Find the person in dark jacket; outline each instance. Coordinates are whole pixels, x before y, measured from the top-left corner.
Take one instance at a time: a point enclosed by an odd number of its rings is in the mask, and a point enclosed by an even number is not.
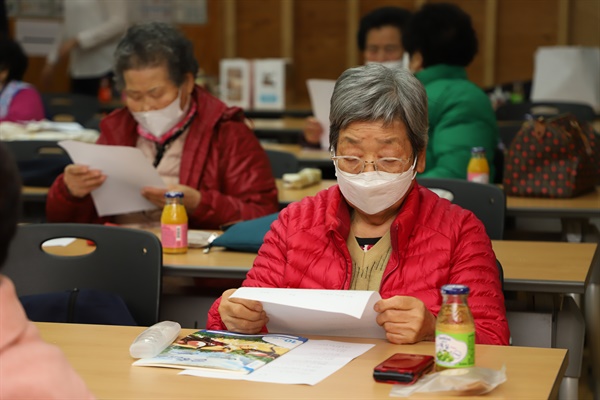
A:
[[[67,166],[51,187],[47,201],[47,221],[52,222],[112,222],[120,224],[158,225],[167,189],[184,192],[184,204],[188,214],[190,229],[217,229],[223,225],[266,215],[278,211],[277,190],[267,155],[253,133],[247,126],[241,109],[229,107],[193,83],[198,66],[191,42],[172,26],[163,23],[151,22],[130,27],[115,51],[115,73],[118,86],[123,88],[126,108],[115,111],[101,122],[98,144],[129,146],[138,147],[157,170],[168,188],[145,187],[141,194],[157,206],[157,210],[116,216],[111,218],[98,218],[90,193],[102,185],[108,177],[100,171],[74,164]]]

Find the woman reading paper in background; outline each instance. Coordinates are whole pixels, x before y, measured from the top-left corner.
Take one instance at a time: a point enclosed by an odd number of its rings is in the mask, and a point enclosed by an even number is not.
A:
[[[194,77],[198,69],[191,42],[172,26],[154,22],[130,27],[115,51],[115,73],[118,85],[123,88],[126,108],[114,112],[101,121],[98,144],[138,147],[157,169],[168,189],[145,187],[141,193],[158,207],[154,211],[121,215],[110,219],[97,217],[90,193],[104,182],[106,178],[102,171],[90,170],[86,165],[69,165],[51,187],[47,202],[47,218],[49,222],[113,222],[121,224],[158,225],[167,189],[184,192],[184,202],[192,229],[215,229],[224,224],[255,218],[275,212],[278,208],[277,191],[268,158],[252,131],[246,126],[241,108],[230,108],[194,83]]]
[[[383,299],[376,304],[377,320],[392,343],[411,343],[434,338],[436,316],[442,301],[440,289],[443,284],[455,283],[470,286],[469,303],[476,323],[476,342],[491,344],[508,344],[509,333],[496,259],[483,224],[470,212],[450,203],[417,183],[414,176],[425,169],[428,124],[426,90],[406,68],[390,69],[377,64],[346,70],[337,81],[332,98],[330,140],[338,185],[286,207],[271,227],[243,286],[287,288],[363,290],[378,290]],[[254,334],[264,328],[269,319],[259,302],[229,298],[236,289],[230,289],[210,308],[207,327]]]

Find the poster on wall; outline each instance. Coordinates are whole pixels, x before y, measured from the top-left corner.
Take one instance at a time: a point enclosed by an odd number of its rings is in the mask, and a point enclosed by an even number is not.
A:
[[[253,108],[259,110],[283,110],[285,107],[285,99],[286,77],[285,69],[286,63],[286,59],[256,59],[253,63]]]
[[[206,0],[118,0],[121,1],[126,1],[129,7],[130,20],[134,22],[155,21],[177,24],[206,24],[207,20],[207,4]],[[55,19],[61,19],[63,15],[63,7],[64,1],[74,1],[72,0],[5,0],[8,15],[11,17],[39,17]],[[109,2],[113,0],[101,0]]]
[[[207,20],[207,9],[206,0],[129,0],[129,11],[131,16],[131,20],[135,22],[150,21],[155,21],[179,24],[206,24]]]
[[[47,56],[54,47],[56,41],[60,34],[61,26],[60,21],[29,19],[24,19],[18,18],[15,23],[15,40],[20,43],[25,53],[29,56]]]
[[[251,107],[251,61],[244,59],[222,59],[220,62],[220,99],[230,106],[236,106],[247,109]]]

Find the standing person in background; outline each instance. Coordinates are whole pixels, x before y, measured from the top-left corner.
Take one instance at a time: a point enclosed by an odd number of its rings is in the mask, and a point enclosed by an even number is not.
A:
[[[493,163],[494,151],[498,142],[497,124],[494,111],[486,94],[468,79],[465,68],[471,63],[478,50],[478,42],[469,15],[456,6],[448,3],[425,4],[414,14],[404,32],[403,39],[404,48],[410,55],[409,68],[424,85],[428,96],[429,128],[429,140],[427,148],[427,165],[420,177],[466,179],[468,165],[473,147],[484,147],[490,168],[490,183],[494,175]]]
[[[68,55],[71,80],[71,92],[93,96],[97,96],[101,80],[110,76],[112,68],[112,56],[119,40],[127,28],[128,24],[127,15],[127,2],[123,0],[65,0],[63,5],[64,15],[62,34],[57,41],[57,45],[52,52],[48,55],[46,64],[42,72],[42,85],[47,87],[51,80],[57,63]]]
[[[241,109],[227,106],[193,82],[198,66],[191,42],[174,27],[164,23],[152,22],[131,26],[118,45],[114,56],[116,83],[123,91],[126,108],[116,110],[101,121],[98,144],[137,147],[154,166],[168,188],[144,187],[140,194],[156,205],[155,210],[101,218],[97,215],[90,193],[102,185],[107,178],[101,171],[91,169],[84,165],[69,164],[50,188],[46,205],[48,222],[114,223],[159,226],[167,190],[182,191],[191,229],[218,229],[223,225],[264,216],[278,210],[277,190],[268,158],[253,132],[247,126]]]
[[[357,45],[362,54],[364,63],[380,63],[391,68],[402,67],[404,51],[402,40],[403,31],[411,15],[410,11],[397,7],[382,7],[372,11],[361,18],[357,38]],[[304,144],[309,147],[319,148],[324,129],[315,117],[308,117],[304,132]]]
[[[0,274],[0,399],[90,399],[94,398],[82,380],[74,371],[61,351],[54,346],[44,342],[34,324],[28,320],[24,310],[17,296],[13,282],[7,277]],[[0,144],[0,268],[6,259],[10,242],[15,233],[19,214],[21,186],[15,161],[4,145]]]
[[[0,39],[0,122],[5,121],[17,122],[22,121],[40,120],[44,119],[44,108],[40,95],[36,89],[28,83],[22,81],[28,66],[28,58],[18,43],[7,36],[2,36]]]

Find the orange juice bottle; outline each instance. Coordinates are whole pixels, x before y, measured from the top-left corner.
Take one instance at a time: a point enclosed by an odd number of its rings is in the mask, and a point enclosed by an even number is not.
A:
[[[442,286],[441,291],[443,298],[443,302],[437,317],[435,335],[435,345],[436,351],[435,355],[436,371],[452,368],[464,368],[473,367],[475,363],[475,324],[467,302],[467,297],[470,289],[465,285],[449,284]]]
[[[98,96],[97,96],[99,101],[104,103],[109,102],[112,100],[112,90],[110,84],[109,78],[103,77],[100,82],[100,86],[98,92]]]
[[[186,253],[188,248],[188,217],[183,202],[183,192],[169,192],[165,193],[166,203],[163,210],[161,218],[161,240],[164,253],[177,254]]]
[[[484,183],[489,183],[489,178],[490,172],[489,165],[486,158],[485,153],[485,149],[482,147],[474,147],[471,151],[471,158],[468,165],[467,170],[467,180],[471,182]]]

